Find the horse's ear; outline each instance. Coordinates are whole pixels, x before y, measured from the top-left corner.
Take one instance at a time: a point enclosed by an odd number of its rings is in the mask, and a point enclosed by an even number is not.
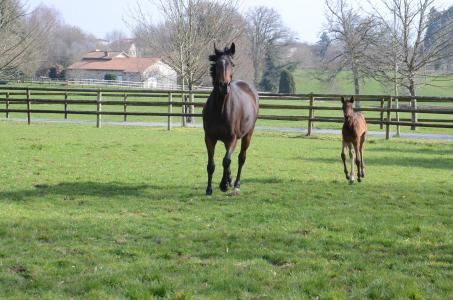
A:
[[[233,56],[235,55],[235,44],[234,41],[231,45],[230,50],[230,55]]]
[[[340,102],[345,103],[345,99],[342,95],[341,100],[342,101]]]
[[[355,98],[353,95],[350,100],[351,103],[354,103],[355,99]]]
[[[217,56],[221,51],[217,49],[215,42],[214,43],[214,52]]]

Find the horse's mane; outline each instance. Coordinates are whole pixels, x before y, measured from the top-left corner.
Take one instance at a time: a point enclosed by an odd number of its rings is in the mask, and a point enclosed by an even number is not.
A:
[[[217,55],[215,54],[209,56],[209,61],[211,62],[210,67],[210,75],[212,79],[212,84],[215,85],[216,79],[216,72],[217,66],[216,68]]]
[[[212,84],[215,85],[216,83],[217,64],[216,63],[219,58],[223,56],[227,56],[230,60],[231,64],[232,62],[233,54],[231,53],[231,49],[227,47],[225,47],[223,51],[215,49],[215,53],[211,55],[209,55],[209,61],[211,62],[210,67],[210,75],[212,79]]]

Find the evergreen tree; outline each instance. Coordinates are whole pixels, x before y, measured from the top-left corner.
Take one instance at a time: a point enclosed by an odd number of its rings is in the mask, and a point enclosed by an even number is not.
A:
[[[295,82],[293,74],[288,70],[287,71],[286,69],[281,72],[280,77],[279,93],[291,94],[295,94],[296,91],[295,86]]]
[[[267,53],[266,56],[265,63],[265,67],[262,79],[259,85],[261,90],[267,92],[277,92],[277,87],[278,89],[277,83],[279,79],[279,70],[274,61],[275,57],[272,53]]]
[[[318,41],[316,45],[320,57],[324,59],[326,55],[328,49],[331,43],[331,40],[326,31],[324,31],[321,36],[319,41]]]
[[[453,38],[453,6],[448,9],[444,11],[439,11],[434,8],[432,8],[428,16],[428,26],[425,35],[424,44],[424,48],[428,50],[435,46],[440,41],[446,45],[439,53],[440,59],[437,59],[434,64],[435,69],[438,70],[442,67],[445,72],[453,63],[452,55],[453,49],[453,44],[450,42]],[[447,31],[444,30],[446,27]]]

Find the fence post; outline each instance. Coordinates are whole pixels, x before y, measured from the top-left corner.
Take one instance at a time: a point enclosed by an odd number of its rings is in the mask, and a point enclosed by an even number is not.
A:
[[[9,118],[9,110],[8,112],[9,108],[9,102],[10,94],[8,91],[6,94],[6,111],[7,109],[6,114],[6,118]]]
[[[186,110],[187,99],[185,94],[183,94],[182,97],[182,127],[186,127],[187,126],[186,121],[186,112],[187,108]]]
[[[97,128],[101,128],[102,117],[101,113],[102,111],[102,94],[103,93],[99,92],[97,94],[97,104],[96,117],[97,115],[96,126]]]
[[[312,133],[313,123],[312,119],[314,118],[314,110],[313,108],[315,99],[313,95],[313,94],[310,95],[309,110],[308,127],[308,129],[307,136],[311,136]]]
[[[123,105],[124,117],[123,121],[126,122],[127,122],[127,106],[128,96],[125,92],[124,97],[124,103]]]
[[[387,115],[386,133],[386,139],[389,140],[390,138],[390,130],[391,114],[392,102],[393,98],[391,96],[388,100]]]
[[[172,111],[172,105],[173,97],[172,93],[169,93],[168,98],[168,118],[167,129],[170,131],[172,128],[172,115],[171,117]]]
[[[193,105],[194,101],[194,95],[192,91],[189,91],[189,100],[190,106],[188,107],[188,111],[190,115],[194,114],[195,112],[195,106]],[[194,124],[195,122],[195,120],[193,116],[189,116],[188,119],[188,120],[190,124]],[[187,112],[187,107],[186,110]]]
[[[27,88],[27,117],[28,125],[32,124],[31,123],[31,94],[30,89]]]
[[[381,107],[380,118],[380,129],[383,129],[384,127],[384,108],[385,100],[383,97],[381,100],[381,104],[380,109]]]
[[[399,122],[400,122],[399,103],[399,99],[397,97],[395,100],[395,107],[397,111],[396,112],[396,120],[398,124],[397,125],[397,129],[396,136],[399,137],[400,137],[400,132],[401,134]]]
[[[64,97],[64,118],[66,121],[68,114],[68,93],[66,90]]]
[[[416,124],[418,120],[417,113],[416,113],[413,111],[417,109],[417,100],[415,99],[411,99],[411,109],[413,110],[411,118],[412,126],[411,125],[411,130],[416,130],[415,122]]]

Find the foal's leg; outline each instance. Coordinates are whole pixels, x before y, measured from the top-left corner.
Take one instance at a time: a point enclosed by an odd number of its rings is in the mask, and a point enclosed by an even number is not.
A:
[[[237,138],[233,137],[230,141],[225,143],[226,153],[226,154],[223,160],[223,165],[224,171],[222,179],[220,184],[220,188],[222,192],[226,192],[231,185],[232,180],[231,177],[231,169],[230,171],[231,159],[232,153],[233,153],[237,142]]]
[[[240,188],[240,180],[241,176],[242,168],[245,163],[246,159],[246,153],[251,141],[253,130],[246,135],[246,136],[242,138],[241,143],[241,150],[238,157],[238,170],[237,175],[234,186],[236,192],[239,192]]]
[[[343,162],[344,168],[344,172],[347,180],[351,179],[350,178],[348,174],[348,172],[346,162],[346,149],[347,145],[343,140],[342,147],[341,158]]]
[[[348,143],[349,155],[351,164],[351,168],[349,178],[349,182],[352,183],[354,182],[354,155],[352,143]]]
[[[205,143],[207,148],[208,156],[207,173],[208,171],[208,183],[206,191],[206,196],[211,196],[212,194],[212,177],[215,170],[214,154],[215,148],[217,141],[209,138],[205,136]]]
[[[361,182],[361,163],[360,146],[360,140],[359,142],[358,140],[354,142],[355,159],[355,163],[357,168],[357,178],[358,182]]]
[[[361,177],[364,178],[365,176],[365,168],[363,154],[363,149],[364,143],[366,139],[366,133],[364,133],[361,138],[360,144],[360,148],[361,164]]]

